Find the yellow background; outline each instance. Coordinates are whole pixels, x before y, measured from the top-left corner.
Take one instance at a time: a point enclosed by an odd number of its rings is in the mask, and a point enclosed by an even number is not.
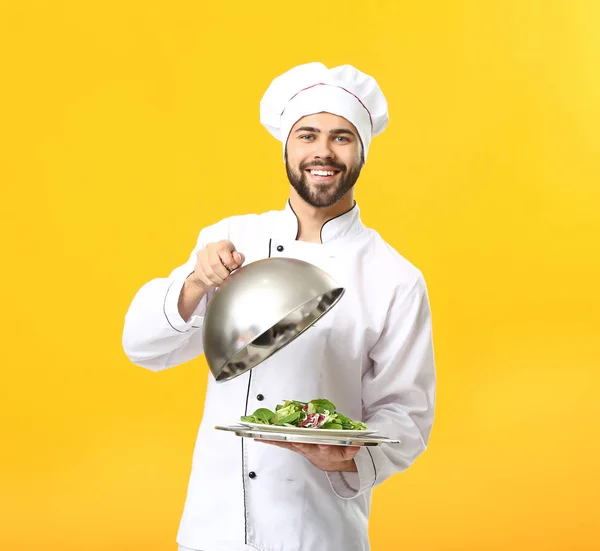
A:
[[[349,62],[377,78],[390,103],[390,128],[375,140],[356,192],[364,220],[425,273],[432,303],[439,389],[436,417],[430,448],[405,475],[397,475],[375,491],[370,532],[374,551],[600,550],[599,476],[600,206],[600,1],[427,1],[265,2],[20,1],[3,2],[0,11],[0,176],[2,348],[0,491],[0,550],[172,550],[185,495],[194,441],[202,411],[206,369],[204,358],[157,375],[129,363],[121,349],[122,319],[135,291],[150,278],[162,276],[187,259],[200,228],[229,215],[284,207],[288,189],[279,145],[258,122],[258,102],[272,78],[296,64],[319,59],[330,66]]]

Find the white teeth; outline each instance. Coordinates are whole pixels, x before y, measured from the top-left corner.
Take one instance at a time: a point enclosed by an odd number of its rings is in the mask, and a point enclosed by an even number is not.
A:
[[[331,176],[335,174],[335,172],[331,171],[312,170],[310,171],[312,175],[323,176]]]

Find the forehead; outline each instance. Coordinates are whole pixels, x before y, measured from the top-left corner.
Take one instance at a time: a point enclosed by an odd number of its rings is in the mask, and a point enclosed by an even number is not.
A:
[[[354,125],[346,119],[340,116],[325,112],[313,114],[303,117],[296,122],[292,128],[292,131],[303,126],[308,126],[317,128],[323,131],[327,131],[331,129],[336,129],[345,128],[353,131],[358,137],[358,132]]]

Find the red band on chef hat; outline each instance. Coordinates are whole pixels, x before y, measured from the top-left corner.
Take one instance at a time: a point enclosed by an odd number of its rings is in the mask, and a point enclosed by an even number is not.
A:
[[[368,113],[371,126],[371,130],[373,130],[373,122],[371,114],[368,109],[360,99],[360,98],[348,90],[340,86],[337,87],[339,88],[355,97],[355,98]],[[291,101],[300,93],[316,86],[332,86],[325,83],[318,83],[307,87],[299,91],[288,100],[288,104]],[[281,113],[282,117],[285,111],[285,106],[284,109]]]
[[[261,122],[273,136],[282,142],[284,149],[291,129],[298,120],[305,116],[322,112],[327,112],[343,117],[356,127],[363,145],[365,161],[371,139],[386,128],[388,120],[387,102],[375,80],[350,65],[346,65],[329,69],[321,63],[308,63],[294,68],[274,79],[262,99],[260,105],[260,114]]]

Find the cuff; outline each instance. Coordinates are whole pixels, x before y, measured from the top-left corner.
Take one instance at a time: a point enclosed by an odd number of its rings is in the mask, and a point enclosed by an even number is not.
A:
[[[377,474],[374,460],[368,447],[362,447],[354,458],[358,472],[326,472],[333,491],[339,497],[343,499],[351,499],[356,497],[371,489],[375,485]]]
[[[163,307],[163,311],[168,323],[175,331],[183,333],[188,331],[193,328],[201,328],[203,321],[203,317],[206,310],[207,296],[203,297],[195,311],[187,322],[183,319],[179,313],[178,304],[181,291],[189,273],[184,273],[184,275],[179,276],[172,281],[165,296]]]

